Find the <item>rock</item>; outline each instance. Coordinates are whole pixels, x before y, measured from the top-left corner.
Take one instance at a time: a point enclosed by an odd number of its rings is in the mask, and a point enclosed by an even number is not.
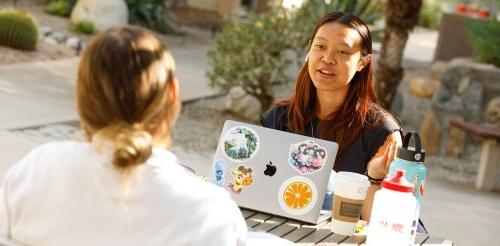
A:
[[[100,0],[78,0],[71,14],[71,22],[73,23],[81,21],[88,21],[93,23],[94,27],[97,31],[103,31],[109,28],[120,26],[128,23],[128,9],[126,4],[124,0],[108,0],[104,1]]]
[[[252,121],[257,119],[260,115],[260,108],[261,106],[259,101],[254,97],[246,94],[241,87],[236,87],[231,89],[227,97],[226,102],[225,109],[232,113],[243,117]]]
[[[45,40],[43,41],[50,44],[57,45],[59,44],[55,38],[51,36],[47,36],[49,37],[46,37],[42,40]]]
[[[410,94],[417,97],[424,98],[432,98],[433,95],[439,84],[440,83],[438,79],[433,77],[414,77],[411,81],[409,87]]]
[[[40,35],[42,38],[45,37],[49,36],[53,34],[53,31],[51,27],[49,26],[41,26],[40,29]]]
[[[500,97],[496,97],[489,102],[486,109],[486,118],[488,122],[493,123],[500,124]]]
[[[55,32],[50,36],[52,37],[60,44],[64,42],[65,42],[66,38],[67,38],[65,34],[61,32]]]
[[[437,74],[435,75],[441,76],[447,70],[449,65],[448,62],[441,61],[437,61],[433,63],[432,64],[431,69],[432,73]]]
[[[435,118],[433,112],[428,112],[424,117],[420,127],[419,133],[421,137],[423,147],[426,151],[427,154],[432,155],[436,155],[440,153],[441,133],[441,127]]]
[[[74,49],[77,49],[79,45],[82,45],[81,41],[82,42],[80,38],[76,37],[71,37],[67,39],[65,43],[66,45],[67,46]]]
[[[457,158],[461,158],[463,156],[464,150],[464,145],[465,137],[466,133],[462,130],[455,127],[452,127],[449,132],[446,145],[446,154],[449,156]]]
[[[500,95],[500,69],[492,65],[474,62],[466,59],[455,59],[449,65],[447,69],[443,74],[441,78],[441,83],[434,95],[432,100],[433,108],[475,121],[486,121],[485,117],[486,103]]]

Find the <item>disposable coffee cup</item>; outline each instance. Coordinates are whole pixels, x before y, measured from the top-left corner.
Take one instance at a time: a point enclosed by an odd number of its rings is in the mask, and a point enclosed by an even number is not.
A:
[[[332,215],[332,224],[331,229],[333,233],[349,236],[355,233],[356,225],[359,220],[364,201],[366,196],[367,190],[370,185],[370,183],[365,175],[352,172],[338,172],[335,178],[335,182],[333,194]]]

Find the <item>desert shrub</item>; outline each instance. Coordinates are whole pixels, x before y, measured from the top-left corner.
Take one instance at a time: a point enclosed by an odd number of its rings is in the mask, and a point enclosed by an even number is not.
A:
[[[95,32],[95,29],[93,23],[89,21],[79,21],[71,24],[71,30],[78,33],[91,34]]]
[[[475,55],[479,58],[480,61],[493,64],[498,67],[500,67],[500,22],[494,20],[484,21],[474,20],[467,23],[468,32],[468,36]]]
[[[255,97],[261,103],[261,113],[270,106],[274,99],[272,88],[272,83],[285,83],[289,81],[289,77],[286,71],[292,60],[285,55],[285,52],[291,48],[291,40],[288,38],[290,33],[289,26],[289,18],[285,10],[281,8],[274,8],[262,14],[250,14],[245,22],[229,22],[224,25],[222,32],[216,40],[215,47],[208,51],[208,60],[210,67],[207,74],[210,80],[210,86],[218,89],[225,94],[233,88],[240,87],[248,94]]]
[[[306,0],[303,4],[296,12],[292,20],[295,31],[291,37],[294,41],[293,46],[299,57],[303,56],[316,23],[319,19],[327,13],[334,11],[340,11],[353,14],[361,18],[366,23],[370,24],[381,18],[383,15],[383,11],[384,1],[372,0]]]
[[[66,16],[66,17],[70,16],[71,12],[73,8],[76,3],[76,0],[53,0],[51,1],[47,1],[49,2],[45,5],[44,10],[48,13],[61,16]]]
[[[129,12],[129,19],[131,23],[143,26],[155,31],[163,33],[178,34],[179,32],[170,24],[173,20],[170,15],[166,9],[165,4],[167,0],[126,0]]]
[[[441,10],[440,6],[441,2],[440,0],[424,0],[423,3],[422,7],[420,12],[418,25],[429,28],[437,28],[439,25],[442,13]]]

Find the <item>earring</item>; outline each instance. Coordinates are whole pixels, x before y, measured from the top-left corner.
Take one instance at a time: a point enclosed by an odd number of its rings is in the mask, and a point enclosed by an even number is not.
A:
[[[307,62],[309,58],[309,53],[308,51],[305,57],[304,62]]]

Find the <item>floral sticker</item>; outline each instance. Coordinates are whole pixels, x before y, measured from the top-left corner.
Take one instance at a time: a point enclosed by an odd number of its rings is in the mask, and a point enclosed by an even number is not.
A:
[[[224,152],[227,158],[236,162],[244,162],[250,160],[257,153],[260,144],[260,140],[258,136],[254,130],[249,127],[243,126],[238,126],[232,128],[225,133],[223,144]]]
[[[304,214],[308,212],[316,205],[317,199],[317,191],[316,187],[312,181],[305,177],[301,176],[297,176],[288,179],[282,184],[279,191],[278,196],[279,203],[282,209],[286,212],[293,215],[300,215]]]
[[[321,147],[312,140],[308,140],[294,144],[291,144],[289,155],[289,164],[297,170],[300,174],[304,175],[311,174],[323,168],[327,158],[327,152],[325,148]]]
[[[214,165],[212,179],[212,183],[213,183],[218,186],[223,187],[224,185],[225,180],[224,178],[226,171],[226,167],[227,167],[226,163],[222,160],[217,160]]]
[[[227,186],[230,191],[235,194],[240,194],[245,186],[249,186],[253,184],[254,180],[253,179],[254,173],[252,167],[248,167],[244,165],[241,165],[236,168],[232,168],[231,171],[232,177],[233,175],[232,181],[229,182]]]

